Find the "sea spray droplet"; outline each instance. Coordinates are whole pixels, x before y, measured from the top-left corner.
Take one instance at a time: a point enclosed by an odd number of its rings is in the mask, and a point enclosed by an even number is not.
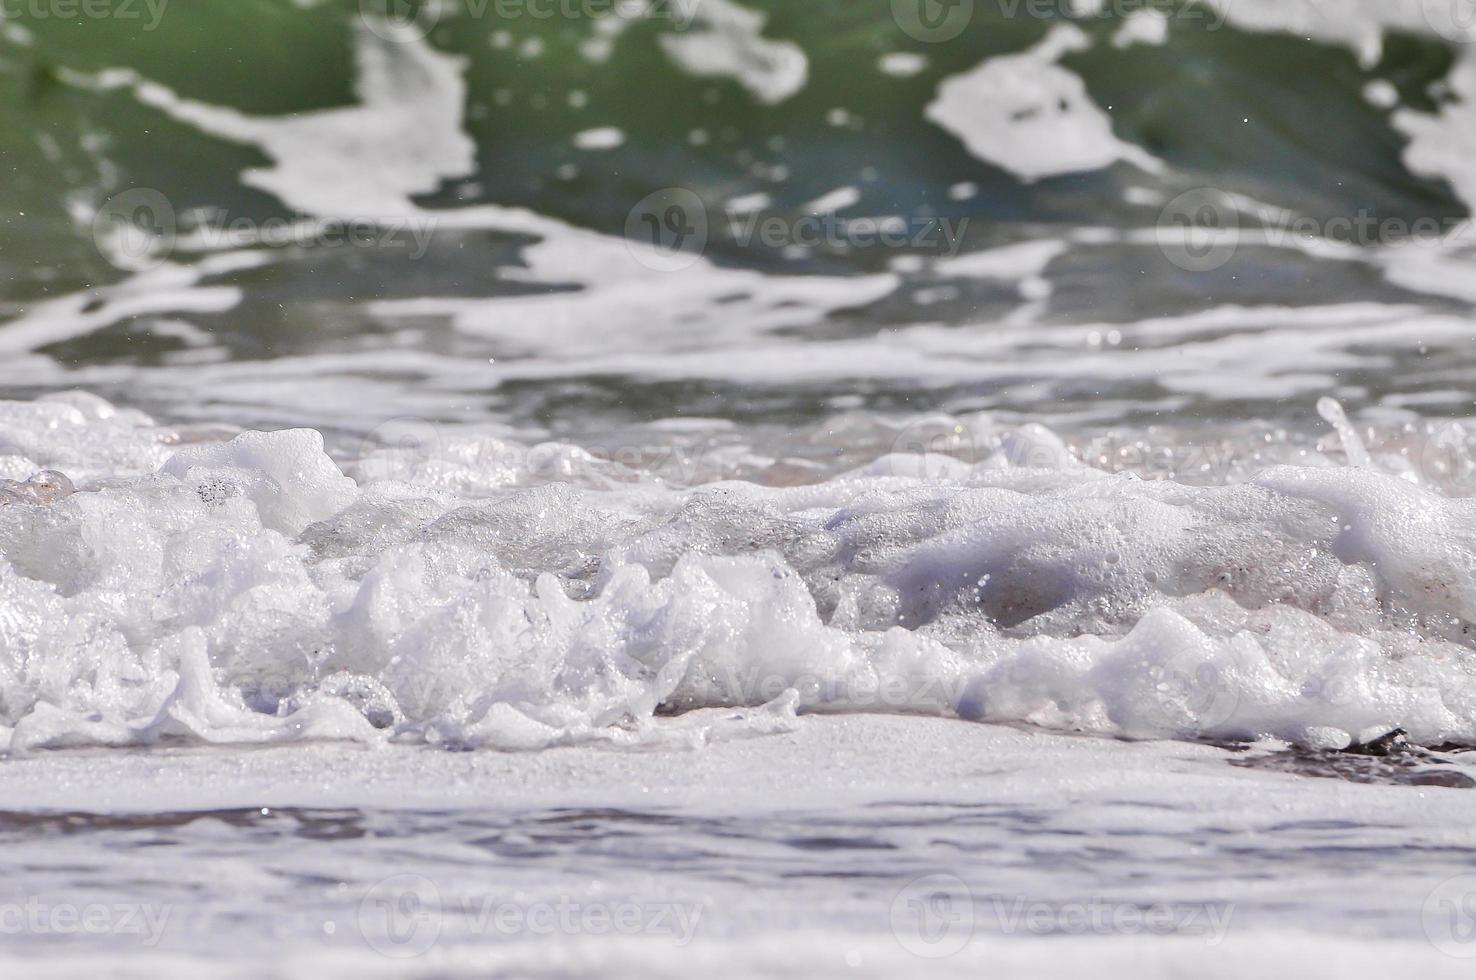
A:
[[[1342,406],[1338,401],[1325,395],[1317,401],[1317,412],[1337,431],[1350,465],[1361,468],[1372,468],[1372,460],[1363,442],[1348,419]]]

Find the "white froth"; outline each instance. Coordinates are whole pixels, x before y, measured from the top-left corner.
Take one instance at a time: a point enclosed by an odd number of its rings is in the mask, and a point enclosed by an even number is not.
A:
[[[617,127],[597,127],[574,134],[572,141],[576,148],[584,150],[606,150],[618,148],[625,143],[625,133]]]
[[[1092,101],[1081,78],[1055,63],[1067,53],[1087,49],[1091,41],[1074,25],[1059,25],[1035,48],[1020,54],[991,58],[971,71],[942,80],[935,100],[924,110],[927,118],[957,136],[971,154],[1028,181],[1064,174],[1101,169],[1121,160],[1144,169],[1157,172],[1162,164],[1140,148],[1116,138],[1110,117]]]
[[[1162,11],[1150,8],[1133,12],[1124,22],[1121,28],[1113,35],[1112,44],[1118,48],[1126,48],[1139,44],[1154,46],[1161,46],[1167,41],[1169,28],[1169,16]]]
[[[773,202],[769,194],[762,192],[756,192],[732,198],[725,202],[725,209],[732,214],[747,214],[767,208]]]
[[[1385,79],[1376,79],[1367,83],[1363,89],[1363,94],[1370,104],[1383,109],[1391,109],[1399,103],[1399,94],[1397,89],[1392,83]]]
[[[860,198],[860,191],[853,186],[846,186],[835,189],[804,205],[802,209],[808,212],[818,214],[830,213],[848,208],[859,202]]]
[[[735,730],[783,727],[797,710],[910,712],[1136,736],[1278,737],[1311,745],[1346,743],[1379,728],[1405,727],[1420,742],[1476,741],[1476,674],[1469,665],[1464,624],[1476,619],[1476,516],[1471,501],[1439,496],[1414,472],[1385,475],[1346,428],[1343,447],[1361,466],[1274,467],[1246,483],[1193,487],[1095,470],[1045,428],[990,429],[970,438],[972,460],[939,455],[933,426],[897,433],[894,453],[816,485],[783,489],[731,482],[672,489],[657,481],[611,482],[620,470],[570,446],[519,447],[486,438],[397,441],[342,472],[312,430],[253,433],[173,451],[174,434],[81,393],[36,403],[0,403],[0,447],[9,474],[70,468],[79,492],[57,475],[0,497],[0,589],[8,615],[0,635],[0,721],[14,748],[148,742],[167,736],[234,742],[328,737],[530,749],[574,742],[643,743],[660,708],[752,708]],[[1338,407],[1324,406],[1341,430],[1348,424]]]
[[[1349,45],[1358,55],[1364,66],[1373,67],[1381,56],[1385,31],[1395,30],[1438,39],[1457,45],[1465,45],[1476,38],[1476,0],[1343,0],[1335,4],[1311,2],[1290,3],[1285,0],[1205,0],[1211,15],[1206,20],[1212,30],[1227,22],[1240,30],[1284,33]]]
[[[776,104],[790,98],[804,88],[808,77],[808,59],[799,46],[791,42],[766,39],[761,34],[768,15],[741,6],[729,0],[701,0],[695,8],[696,23],[701,27],[659,36],[662,50],[678,68],[698,77],[732,77],[762,104]]]
[[[1404,162],[1412,172],[1447,179],[1466,205],[1476,207],[1476,57],[1468,47],[1450,71],[1447,81],[1454,98],[1443,101],[1434,116],[1408,109],[1397,111],[1393,117],[1393,124],[1408,136],[1410,141],[1404,152]]]
[[[409,195],[434,192],[445,179],[469,174],[474,168],[475,145],[461,126],[466,93],[463,60],[437,52],[423,41],[387,40],[362,26],[355,39],[357,105],[284,117],[253,117],[225,108],[185,99],[157,83],[134,79],[133,87],[140,101],[216,137],[257,146],[275,162],[273,167],[245,171],[241,182],[277,196],[285,203],[308,214],[358,217],[365,220],[387,220],[405,215]],[[345,166],[345,162],[371,157],[375,166]]]
[[[878,68],[882,73],[896,77],[911,77],[920,73],[928,68],[929,62],[928,58],[924,55],[913,52],[890,52],[880,57],[878,61]]]
[[[643,350],[690,352],[698,338],[718,351],[768,333],[814,324],[836,309],[877,300],[895,290],[899,277],[885,274],[854,278],[770,276],[751,270],[720,268],[698,254],[677,276],[665,271],[664,256],[638,240],[601,235],[519,209],[484,205],[440,212],[420,208],[410,199],[474,168],[474,144],[461,128],[465,95],[464,62],[433,50],[423,39],[389,42],[365,29],[355,36],[360,106],[287,117],[259,117],[185,99],[128,71],[73,79],[77,84],[133,90],[141,101],[207,133],[259,148],[275,165],[245,173],[242,180],[277,195],[285,204],[317,218],[372,220],[428,232],[489,229],[541,239],[522,251],[527,270],[505,269],[502,275],[561,287],[531,295],[468,300],[431,297],[371,304],[371,312],[388,317],[446,316],[461,331],[507,341],[506,354],[543,354],[519,368],[558,372],[557,365],[597,356],[612,365]],[[189,267],[168,265],[101,292],[109,301],[96,309],[91,291],[40,305],[30,315],[8,325],[4,342],[17,351],[99,329],[126,315],[199,309],[217,312],[240,302],[239,289],[194,286],[202,277],[270,259],[259,253],[223,253]],[[717,0],[703,0],[696,18],[739,32],[760,30],[763,16]],[[256,399],[271,382],[256,365],[245,367]],[[479,382],[485,386],[511,374],[482,365]],[[764,56],[789,65],[786,45],[777,45]],[[365,169],[355,163],[367,151],[376,155],[376,167]],[[175,281],[190,287],[175,294],[159,288]],[[586,327],[600,321],[607,331],[596,337]],[[358,176],[351,180],[329,175],[338,169]],[[306,372],[318,367],[309,359],[296,362]],[[542,325],[534,335],[525,328],[530,321]],[[789,91],[787,82],[765,93]],[[228,375],[242,366],[220,366]],[[115,291],[128,301],[110,302]],[[283,389],[282,399],[301,397]]]

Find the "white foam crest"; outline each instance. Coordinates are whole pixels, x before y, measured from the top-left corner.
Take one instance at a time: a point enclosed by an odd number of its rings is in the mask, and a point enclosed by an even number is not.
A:
[[[263,265],[271,260],[263,253],[233,252],[213,255],[193,265],[167,263],[147,271],[136,273],[116,284],[95,287],[31,304],[21,315],[6,322],[0,334],[0,353],[18,354],[94,332],[126,319],[160,314],[219,313],[235,308],[242,300],[242,290],[237,286],[200,285],[205,279]]]
[[[371,310],[385,316],[445,315],[466,332],[507,340],[510,353],[578,355],[690,346],[693,337],[742,343],[761,333],[812,324],[836,309],[877,300],[897,287],[898,277],[887,274],[853,278],[768,276],[752,271],[723,269],[698,255],[678,276],[666,272],[647,245],[586,231],[521,209],[485,205],[448,211],[428,211],[417,206],[410,197],[435,190],[443,180],[473,172],[475,146],[461,128],[465,97],[464,63],[415,40],[388,42],[366,29],[356,35],[359,105],[285,117],[252,116],[185,98],[127,71],[74,79],[76,84],[131,89],[141,101],[213,136],[259,148],[274,164],[242,174],[244,182],[276,195],[284,204],[317,218],[412,223],[429,231],[491,230],[540,239],[522,251],[528,269],[519,278],[559,288],[534,295],[480,300],[428,298],[372,304]],[[98,330],[134,310],[103,309],[85,318],[68,306],[69,324],[46,329],[44,340]],[[698,18],[755,27],[763,18],[717,0],[703,0]],[[12,323],[5,335],[17,349],[30,349],[39,341]],[[586,324],[602,322],[608,330],[595,350]],[[182,301],[164,296],[160,310],[178,310]],[[357,165],[368,154],[377,162],[371,169]],[[232,290],[221,309],[239,301]],[[527,323],[540,322],[540,330],[530,335]]]
[[[775,105],[791,97],[803,89],[808,77],[808,60],[801,48],[792,42],[768,40],[761,35],[768,15],[726,0],[694,0],[690,10],[701,28],[660,35],[659,42],[664,53],[679,68],[697,77],[731,77],[749,91],[758,102]]]
[[[1205,0],[1216,16],[1242,30],[1285,33],[1348,45],[1356,51],[1365,65],[1371,66],[1377,62],[1382,52],[1384,34],[1390,29],[1459,42],[1470,40],[1470,27],[1476,20],[1476,0],[1341,0],[1335,3],[1306,0],[1291,2],[1284,0]]]
[[[273,194],[291,207],[313,215],[391,220],[410,212],[409,196],[435,191],[445,179],[469,174],[475,163],[475,145],[461,127],[465,99],[464,60],[436,52],[429,44],[389,41],[362,27],[355,33],[358,105],[284,117],[257,117],[183,98],[159,84],[140,80],[133,86],[139,100],[205,132],[224,139],[260,147],[276,166],[245,171],[242,182]],[[372,167],[353,165],[367,157],[375,159]]]
[[[922,430],[891,430],[898,452],[809,486],[781,488],[734,482],[675,488],[626,468],[623,483],[569,446],[536,463],[532,455],[484,457],[456,439],[385,448],[344,476],[312,430],[248,433],[160,458],[171,437],[144,417],[79,394],[37,403],[0,403],[0,441],[29,452],[15,470],[100,455],[77,493],[53,474],[44,493],[0,495],[0,725],[15,752],[56,746],[140,744],[168,737],[235,742],[303,739],[406,740],[524,750],[581,742],[641,746],[653,739],[706,740],[785,729],[796,711],[913,712],[1142,737],[1280,738],[1326,747],[1399,726],[1423,743],[1476,742],[1476,679],[1467,632],[1476,611],[1476,502],[1437,494],[1421,471],[1381,472],[1383,455],[1366,451],[1357,468],[1303,454],[1312,465],[1271,467],[1245,482],[1196,487],[1097,470],[1046,428],[984,427],[967,458],[915,453]],[[656,725],[657,714],[696,708],[739,709],[723,724]]]
[[[1055,27],[1038,46],[1020,54],[990,58],[973,70],[941,81],[936,99],[925,109],[925,117],[957,136],[971,154],[1029,181],[1055,175],[1102,169],[1122,159],[1152,173],[1162,169],[1161,162],[1134,145],[1119,140],[1113,133],[1111,118],[1092,101],[1081,78],[1056,63],[1065,53],[1087,49],[1091,42],[1079,28],[1068,24]]]

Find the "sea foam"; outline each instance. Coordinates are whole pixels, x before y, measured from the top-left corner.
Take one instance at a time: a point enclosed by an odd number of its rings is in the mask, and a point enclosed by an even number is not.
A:
[[[1041,425],[992,428],[971,460],[902,450],[789,487],[734,480],[677,484],[558,443],[519,453],[510,442],[470,436],[329,455],[312,429],[218,435],[163,426],[90,395],[72,393],[0,406],[0,730],[12,751],[58,746],[147,744],[166,738],[234,742],[327,738],[529,750],[584,741],[634,746],[684,733],[666,717],[699,707],[737,709],[718,737],[783,729],[798,712],[907,712],[1136,737],[1243,739],[1272,736],[1307,745],[1339,746],[1400,726],[1421,743],[1476,742],[1476,688],[1468,624],[1476,615],[1476,502],[1445,494],[1406,462],[1372,455],[1337,409],[1343,446],[1204,487],[1094,467]]]

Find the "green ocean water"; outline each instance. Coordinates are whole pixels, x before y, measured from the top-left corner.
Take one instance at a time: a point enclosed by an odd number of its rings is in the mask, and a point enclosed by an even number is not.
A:
[[[1453,98],[1446,84],[1462,49],[1437,35],[1389,28],[1373,59],[1334,38],[1248,30],[1197,4],[1112,4],[1098,13],[1000,0],[967,5],[967,22],[945,41],[918,40],[895,4],[841,0],[746,3],[766,48],[732,44],[717,75],[677,62],[666,47],[671,37],[706,30],[731,40],[681,4],[621,21],[610,5],[465,2],[432,7],[278,0],[97,1],[108,16],[63,16],[68,8],[13,0],[0,44],[0,345],[12,323],[69,296],[73,309],[47,312],[47,329],[12,334],[10,348],[117,389],[138,380],[132,368],[167,369],[187,353],[177,331],[151,329],[159,311],[94,317],[87,296],[130,280],[96,240],[96,216],[115,196],[141,187],[162,194],[172,208],[170,232],[304,220],[303,208],[242,175],[274,165],[269,147],[204,129],[139,97],[139,84],[161,85],[180,100],[258,120],[306,119],[355,108],[368,56],[391,88],[421,84],[407,50],[452,57],[464,88],[458,126],[472,149],[470,164],[407,195],[417,208],[446,217],[484,206],[519,210],[620,241],[647,195],[674,187],[695,195],[711,218],[703,256],[717,268],[833,280],[899,273],[900,287],[852,307],[831,307],[779,333],[797,341],[866,338],[924,323],[987,332],[1021,305],[1012,282],[974,279],[916,298],[937,276],[916,271],[949,254],[1044,240],[1072,241],[1049,265],[1050,301],[1030,315],[1041,324],[1128,323],[1230,307],[1304,307],[1363,302],[1447,312],[1465,303],[1412,290],[1367,263],[1325,260],[1295,248],[1241,248],[1232,263],[1210,271],[1186,271],[1154,250],[1121,239],[1161,223],[1164,199],[1201,187],[1324,224],[1351,214],[1380,229],[1389,221],[1459,223],[1468,209],[1448,179],[1411,168],[1396,113],[1437,114]],[[448,224],[410,262],[404,250],[255,242],[271,261],[206,277],[240,295],[226,308],[189,310],[215,361],[265,360],[362,350],[405,324],[374,312],[373,304],[426,298],[473,300],[582,289],[579,275],[519,278],[537,235]],[[1067,23],[1087,40],[1057,60],[1110,122],[1111,135],[1162,163],[1154,172],[1127,162],[1030,179],[979,155],[927,113],[946,79],[1032,49]],[[722,386],[665,372],[633,388],[640,370],[543,381],[502,379],[495,395],[527,417],[554,417],[562,404],[587,404],[641,418],[709,411]],[[733,201],[763,195],[762,215],[794,228],[812,203],[841,185],[855,191],[844,213],[957,229],[956,239],[910,235],[901,243],[769,240],[723,210]],[[841,383],[770,386],[757,411],[810,415],[841,389],[885,403],[914,390],[903,378],[873,384],[860,372]],[[419,346],[450,357],[523,357],[518,343],[488,346],[432,317],[415,319]],[[803,79],[781,98],[759,98],[741,76],[778,77],[777,49],[799,51]],[[322,185],[381,166],[385,147],[370,139],[312,175]],[[1164,12],[1163,44],[1114,44],[1125,23],[1149,10]],[[944,385],[935,405],[963,396],[990,404],[1000,382]],[[620,145],[595,153],[579,147],[577,135],[592,129],[619,130]],[[883,57],[912,55],[906,73],[877,70]],[[1393,103],[1378,105],[1364,91],[1373,82],[1394,90]],[[0,384],[23,394],[34,374],[18,370]],[[412,159],[420,150],[412,127],[393,145]],[[210,393],[145,394],[155,407]],[[1152,379],[1142,377],[1116,393],[1130,403]],[[1266,404],[1217,408],[1235,415],[1267,408]],[[396,27],[412,30],[410,40],[383,40]],[[219,244],[183,255],[187,267]],[[1033,377],[1024,361],[1013,388]],[[1356,247],[1378,250],[1378,232]],[[1099,384],[1068,396],[1100,396]]]

